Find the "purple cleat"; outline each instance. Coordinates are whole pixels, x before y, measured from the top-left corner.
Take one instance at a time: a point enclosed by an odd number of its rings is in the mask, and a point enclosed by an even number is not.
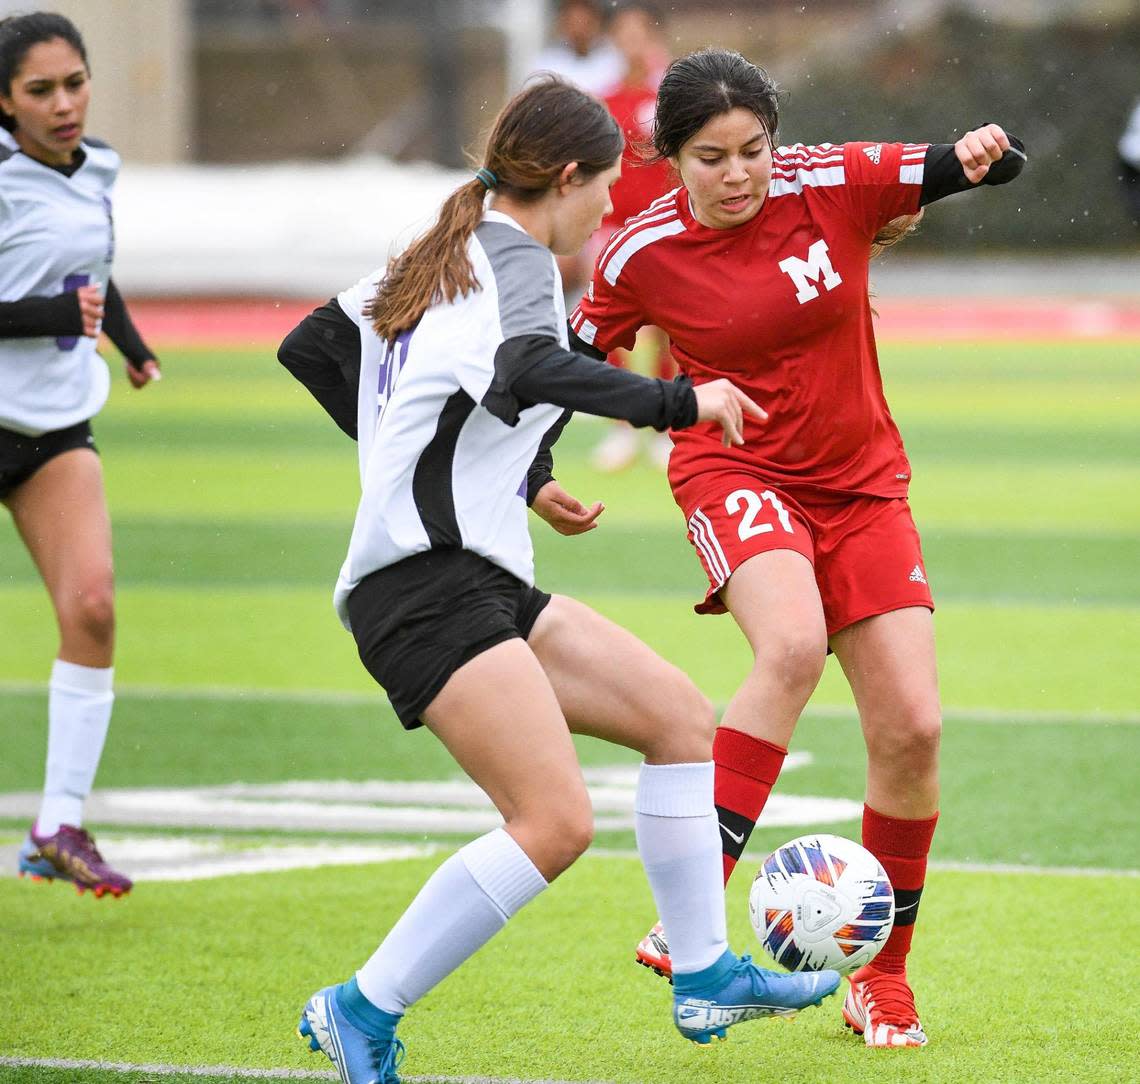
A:
[[[83,828],[63,824],[53,836],[38,836],[34,825],[19,852],[19,875],[34,880],[62,880],[74,883],[79,894],[91,889],[98,899],[108,893],[117,898],[128,893],[132,887],[132,882],[127,876],[112,869],[103,858],[90,834]]]

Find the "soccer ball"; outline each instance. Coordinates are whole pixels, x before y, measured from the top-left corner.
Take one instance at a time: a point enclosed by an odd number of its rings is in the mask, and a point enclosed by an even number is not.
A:
[[[750,887],[749,908],[753,928],[766,951],[776,962],[793,971],[832,969],[848,974],[875,958],[893,928],[895,906],[893,889],[885,872],[875,857],[856,842],[833,835],[821,834],[798,837],[767,856]]]

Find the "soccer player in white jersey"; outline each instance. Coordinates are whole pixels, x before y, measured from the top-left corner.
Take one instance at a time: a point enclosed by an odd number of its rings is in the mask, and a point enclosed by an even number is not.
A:
[[[600,255],[589,290],[571,317],[574,348],[597,355],[632,343],[638,327],[651,323],[667,331],[679,368],[697,383],[729,377],[772,414],[763,425],[748,424],[745,444],[721,449],[712,430],[700,425],[675,434],[668,479],[710,583],[698,613],[731,613],[753,648],[755,664],[726,710],[714,741],[715,789],[727,881],[779,774],[797,718],[819,679],[828,649],[834,651],[852,688],[867,745],[868,765],[862,839],[892,878],[898,910],[893,932],[874,962],[852,975],[843,1016],[870,1046],[917,1047],[927,1043],[905,968],[938,811],[939,709],[930,593],[917,532],[906,500],[911,470],[882,392],[868,296],[868,264],[879,247],[898,238],[931,203],[948,196],[1014,180],[1026,160],[1020,144],[993,123],[968,132],[954,144],[867,142],[776,147],[777,91],[767,74],[738,54],[710,48],[672,64],[659,88],[654,135],[655,151],[675,165],[684,184],[629,221]],[[641,962],[665,973],[669,965],[667,940],[657,928],[638,946]]]
[[[657,904],[674,926],[674,1022],[683,1035],[704,1045],[741,1020],[790,1013],[821,1000],[839,986],[837,974],[787,975],[766,971],[728,950],[712,782],[712,707],[685,676],[628,633],[579,603],[535,588],[527,502],[565,534],[590,529],[602,509],[574,502],[553,479],[547,446],[572,408],[662,428],[706,421],[718,426],[726,443],[738,441],[745,413],[759,420],[764,414],[725,379],[701,387],[644,378],[569,351],[555,254],[576,252],[607,212],[624,140],[602,104],[559,79],[533,83],[506,105],[490,137],[483,168],[444,203],[436,225],[390,265],[310,315],[283,343],[278,356],[358,443],[363,495],[334,599],[368,670],[385,689],[404,728],[426,725],[502,812],[504,825],[464,846],[434,873],[368,961],[346,982],[317,991],[304,1007],[299,1032],[332,1059],[345,1083],[394,1082],[402,1048],[394,1030],[407,1009],[471,955],[584,851],[592,836],[592,811],[570,734],[589,733],[644,753],[634,810],[638,845]]]
[[[129,379],[136,389],[159,377],[158,363],[134,327],[110,276],[114,244],[110,196],[120,161],[112,149],[83,135],[91,83],[83,40],[70,20],[55,14],[35,13],[0,20],[0,215],[0,495],[48,588],[60,631],[60,646],[49,683],[47,764],[41,809],[19,854],[19,873],[35,879],[73,881],[79,890],[121,896],[132,888],[130,878],[108,866],[83,824],[83,803],[93,785],[111,715],[114,620],[111,539],[100,462],[89,425],[108,395],[109,371],[95,350],[101,328],[125,354]]]

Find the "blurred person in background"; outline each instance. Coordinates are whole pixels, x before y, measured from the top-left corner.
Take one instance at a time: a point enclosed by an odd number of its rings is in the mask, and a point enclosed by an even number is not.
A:
[[[621,127],[626,140],[621,176],[611,191],[613,208],[582,253],[584,268],[578,272],[582,279],[588,279],[589,272],[607,240],[628,220],[670,190],[677,181],[668,161],[647,159],[646,148],[651,149],[657,89],[670,59],[664,36],[664,18],[658,5],[640,0],[623,0],[610,17],[609,34],[623,58],[626,70],[622,80],[603,94],[602,100]],[[594,450],[590,461],[595,468],[608,473],[625,469],[635,462],[641,449],[640,433],[625,423],[616,422]],[[651,356],[651,371],[661,379],[672,379],[676,371],[666,335],[655,327],[645,327],[638,336],[639,346]],[[673,442],[663,433],[650,437],[649,459],[657,467],[665,467]],[[620,349],[609,354],[610,363],[626,367],[632,362],[631,353]]]
[[[1140,225],[1140,101],[1137,101],[1129,117],[1126,127],[1119,140],[1117,149],[1121,172],[1121,181],[1123,188],[1128,212],[1134,224]]]
[[[534,63],[534,71],[553,73],[590,94],[598,96],[620,81],[624,68],[622,56],[606,33],[605,10],[600,0],[559,0],[557,6],[556,29],[557,41],[540,51]]]
[[[110,721],[113,698],[114,607],[111,535],[100,461],[89,422],[105,403],[109,389],[108,368],[95,350],[101,328],[125,355],[127,377],[136,389],[160,377],[157,361],[138,333],[110,276],[114,246],[111,194],[121,160],[110,147],[84,135],[91,85],[84,43],[73,23],[57,14],[35,13],[0,20],[0,122],[6,134],[0,146],[0,494],[47,587],[58,623],[61,644],[49,681],[47,762],[41,809],[19,854],[19,874],[37,879],[71,881],[82,891],[121,896],[132,888],[130,878],[110,867],[83,826],[84,802],[92,788]]]
[[[542,50],[535,59],[534,72],[554,74],[589,94],[599,97],[620,82],[626,63],[606,32],[605,9],[600,0],[558,0],[555,26],[556,42]],[[588,281],[591,265],[588,257],[580,250],[571,255],[558,256],[558,266],[562,277],[568,309],[574,304]]]
[[[681,370],[697,383],[726,377],[738,381],[771,416],[764,425],[749,423],[745,445],[726,449],[701,425],[674,434],[669,481],[710,584],[698,613],[732,613],[754,653],[753,668],[727,707],[713,743],[725,881],[739,858],[781,770],[795,724],[822,674],[826,653],[833,650],[852,689],[868,750],[862,842],[884,866],[896,893],[895,928],[874,961],[851,975],[843,1018],[872,1047],[918,1047],[927,1042],[905,970],[939,807],[938,757],[941,729],[930,588],[907,498],[911,469],[882,390],[868,292],[869,261],[880,248],[900,238],[929,204],[954,194],[1012,181],[1025,164],[1024,149],[995,124],[969,131],[954,144],[866,142],[775,147],[779,96],[770,76],[738,54],[710,48],[673,63],[659,88],[654,139],[656,153],[676,166],[684,187],[626,224],[599,257],[589,291],[571,317],[571,347],[598,356],[633,343],[637,329],[651,323],[667,331]],[[669,972],[667,929],[658,924],[638,948],[638,959],[662,973]]]
[[[583,732],[642,752],[634,820],[638,847],[656,902],[675,924],[673,1020],[684,1037],[705,1045],[735,1023],[815,1005],[839,986],[836,972],[789,975],[763,969],[728,950],[718,835],[713,807],[712,708],[686,677],[626,631],[566,596],[551,596],[535,587],[526,501],[565,534],[589,530],[602,508],[569,507],[542,454],[571,408],[661,428],[710,421],[728,441],[740,439],[744,413],[763,414],[727,381],[708,382],[696,393],[687,381],[665,382],[629,373],[568,351],[562,291],[553,254],[577,251],[610,207],[608,188],[618,175],[624,139],[602,103],[556,78],[529,84],[500,113],[477,175],[447,198],[433,227],[399,257],[307,317],[283,342],[278,357],[359,445],[362,495],[335,598],[365,667],[385,690],[404,728],[426,726],[502,813],[504,825],[462,846],[433,873],[373,954],[347,981],[318,990],[304,1006],[298,1032],[333,1061],[346,1084],[395,1084],[403,1047],[395,1032],[406,1010],[470,957],[583,853],[593,836],[593,811],[570,734]]]

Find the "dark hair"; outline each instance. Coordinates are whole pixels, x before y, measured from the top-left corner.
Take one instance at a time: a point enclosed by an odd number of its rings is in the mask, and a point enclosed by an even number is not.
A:
[[[684,144],[711,119],[739,107],[750,111],[762,122],[770,141],[774,141],[778,125],[778,90],[775,83],[765,71],[735,52],[722,49],[708,48],[676,60],[667,69],[658,91],[653,143],[658,159],[676,157]]]
[[[63,15],[47,12],[36,12],[30,14],[13,16],[0,20],[0,93],[10,97],[12,82],[22,65],[29,50],[35,45],[61,38],[73,47],[89,70],[86,49],[81,35],[73,23]],[[15,130],[16,120],[0,109],[0,125],[10,131]]]
[[[431,304],[441,300],[452,301],[479,288],[467,249],[469,238],[482,220],[489,170],[494,188],[520,203],[535,202],[553,187],[567,163],[578,162],[577,175],[585,181],[609,168],[622,153],[624,141],[619,127],[602,103],[561,79],[544,75],[514,96],[498,116],[489,139],[479,175],[460,187],[443,203],[436,224],[391,262],[367,313],[378,336],[387,340],[414,326]]]

